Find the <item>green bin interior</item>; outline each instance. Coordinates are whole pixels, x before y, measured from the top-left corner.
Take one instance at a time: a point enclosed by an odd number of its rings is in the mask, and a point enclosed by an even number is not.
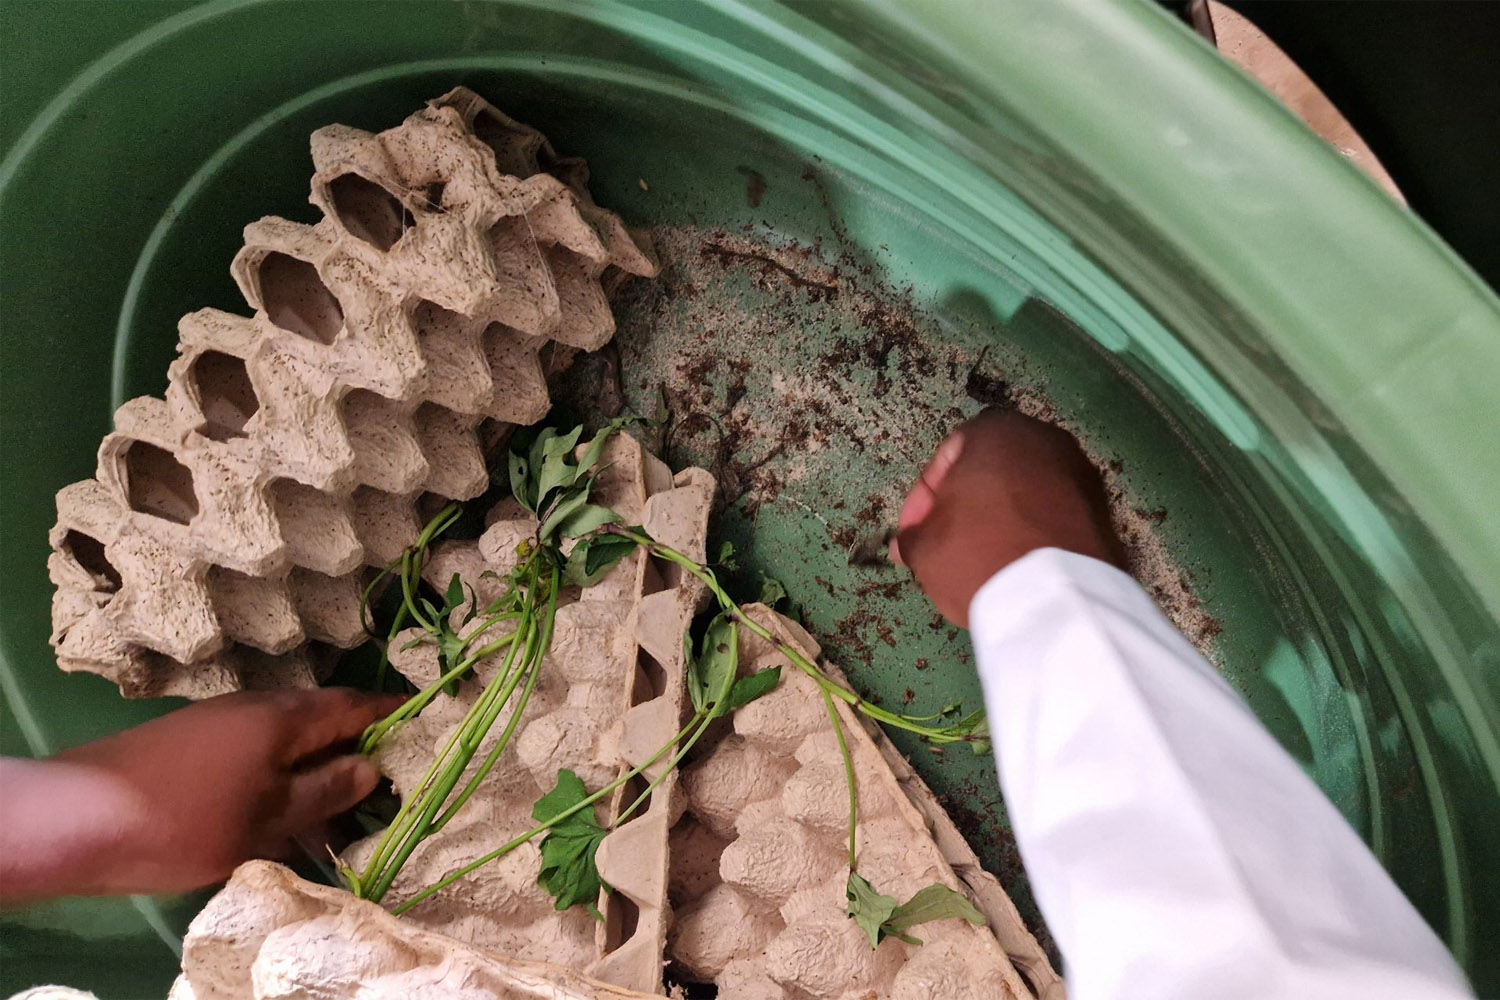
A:
[[[1494,373],[1500,370],[1500,302],[1428,231],[1197,40],[1146,2],[898,0],[780,6],[754,3],[468,2],[12,2],[0,7],[6,66],[0,105],[0,449],[0,553],[6,572],[0,611],[0,750],[38,755],[129,725],[172,706],[124,701],[100,678],[60,674],[48,649],[47,535],[57,488],[92,474],[95,450],[119,402],[163,389],[179,315],[205,305],[243,311],[227,272],[244,224],[268,213],[309,220],[307,134],[332,121],[379,131],[458,83],[470,86],[591,163],[596,198],[637,224],[751,225],[806,242],[837,236],[958,340],[993,341],[1033,362],[1049,395],[1096,447],[1123,460],[1142,503],[1172,505],[1164,531],[1223,630],[1219,649],[1227,676],[1360,831],[1486,994],[1500,991],[1500,896],[1493,841],[1500,824],[1500,455]],[[165,900],[68,900],[0,916],[0,990],[59,981],[116,997],[163,996],[176,965],[174,943],[202,897]],[[781,509],[754,522],[753,555],[806,595],[820,566],[797,562],[804,514]],[[909,682],[896,658],[882,653],[854,681],[889,698]],[[917,765],[940,792],[994,769],[922,756]],[[744,168],[764,176],[765,203],[747,207]],[[973,678],[951,668],[940,683],[973,696]]]

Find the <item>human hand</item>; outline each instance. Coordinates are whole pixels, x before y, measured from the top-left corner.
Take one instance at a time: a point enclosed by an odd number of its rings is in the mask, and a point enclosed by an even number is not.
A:
[[[1111,527],[1102,480],[1070,433],[1011,410],[988,409],[951,433],[938,449],[903,505],[891,551],[893,560],[907,565],[938,610],[954,624],[967,628],[969,606],[977,590],[997,572],[1037,548],[1056,547],[1123,566],[1123,550]]]
[[[7,828],[4,895],[10,899],[69,894],[109,894],[186,891],[225,879],[240,862],[257,857],[284,858],[292,854],[302,836],[317,836],[328,819],[354,806],[373,790],[381,777],[372,761],[352,752],[353,742],[367,726],[400,705],[401,697],[368,695],[344,688],[299,691],[241,692],[205,700],[142,725],[37,762],[6,761]]]

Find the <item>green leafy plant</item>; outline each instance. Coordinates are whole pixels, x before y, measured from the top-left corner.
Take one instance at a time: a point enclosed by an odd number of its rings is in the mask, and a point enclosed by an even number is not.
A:
[[[587,793],[581,781],[570,771],[560,769],[556,788],[537,802],[532,814],[538,825],[488,853],[473,860],[402,903],[392,911],[401,915],[479,868],[506,855],[538,836],[544,836],[542,880],[560,910],[585,901],[592,907],[594,896],[604,885],[597,872],[595,856],[605,834],[629,821],[647,802],[668,774],[677,768],[716,719],[774,689],[780,678],[780,667],[738,678],[738,626],[720,615],[710,625],[688,672],[687,686],[695,711],[684,727],[643,762],[592,793]],[[607,830],[598,824],[592,807],[666,759],[667,763],[636,798],[622,808]]]
[[[908,933],[911,927],[938,919],[959,918],[977,926],[984,926],[985,918],[969,900],[955,890],[940,884],[932,884],[918,891],[904,904],[875,890],[869,882],[851,870],[847,889],[848,907],[846,912],[868,936],[873,948],[886,937],[893,937],[913,945],[921,945],[922,941]]]
[[[694,712],[682,729],[643,762],[592,793],[572,770],[560,769],[556,786],[534,805],[536,826],[408,898],[392,912],[403,914],[472,872],[540,836],[542,862],[539,879],[561,909],[584,904],[598,918],[598,894],[609,889],[597,871],[596,856],[602,839],[641,809],[668,774],[677,768],[716,720],[773,690],[780,681],[781,667],[739,676],[739,635],[742,628],[773,644],[788,662],[814,680],[834,730],[845,773],[849,804],[847,911],[876,945],[887,935],[918,944],[908,929],[931,920],[954,917],[982,924],[984,918],[963,896],[941,884],[925,887],[904,904],[880,893],[856,872],[858,795],[854,767],[836,701],[880,723],[916,734],[936,750],[963,743],[979,754],[990,748],[983,712],[962,715],[957,704],[922,718],[886,710],[831,680],[799,651],[746,614],[724,589],[713,568],[661,543],[589,498],[607,440],[625,422],[616,420],[579,450],[582,427],[563,434],[549,428],[513,441],[507,460],[513,496],[538,520],[535,535],[520,546],[502,596],[483,608],[457,575],[449,581],[440,605],[420,593],[429,546],[460,518],[456,505],[445,509],[424,528],[415,545],[384,570],[365,592],[362,613],[373,636],[368,607],[378,585],[393,578],[400,586],[401,604],[382,647],[381,670],[385,670],[389,645],[409,621],[423,630],[414,642],[435,644],[442,670],[439,678],[365,733],[361,746],[367,753],[445,690],[451,691],[481,663],[503,653],[501,665],[381,837],[364,873],[342,869],[343,879],[356,894],[379,902],[416,845],[451,821],[491,771],[516,730],[550,646],[560,586],[592,586],[635,549],[678,566],[703,583],[720,607],[696,645],[685,635],[688,692]],[[653,779],[606,827],[599,823],[594,806],[665,760]],[[490,750],[460,789],[458,785],[518,688],[520,693]],[[771,607],[790,603],[784,586],[764,576],[760,599]],[[716,561],[723,568],[736,567],[734,547],[725,542]],[[564,539],[576,540],[566,559],[560,550]],[[492,630],[506,632],[497,638],[483,639]]]
[[[829,678],[793,646],[782,641],[768,629],[744,615],[740,607],[725,591],[713,569],[652,538],[641,529],[614,522],[601,526],[599,537],[613,536],[631,541],[655,557],[676,564],[701,581],[717,601],[723,615],[775,646],[785,658],[814,681],[825,696],[841,701],[875,721],[891,727],[911,732],[932,745],[966,744],[977,754],[989,753],[990,747],[989,735],[983,712],[978,711],[943,725],[927,725],[930,719],[892,712],[870,702]],[[784,590],[778,582],[770,581],[767,588],[773,596],[784,596]]]
[[[371,753],[392,731],[417,714],[442,691],[450,691],[479,664],[503,653],[499,668],[439,752],[378,842],[363,872],[341,869],[343,881],[356,895],[379,902],[417,846],[450,822],[478,789],[509,744],[538,681],[541,665],[550,645],[566,563],[560,548],[563,539],[591,533],[616,516],[608,509],[588,502],[604,447],[623,422],[608,424],[575,456],[581,427],[562,435],[550,427],[514,442],[508,459],[513,495],[538,519],[536,534],[517,548],[517,566],[504,578],[502,595],[482,609],[475,595],[455,575],[438,605],[421,593],[429,546],[461,516],[458,505],[449,505],[423,529],[415,544],[383,570],[365,591],[361,612],[372,635],[369,606],[378,585],[390,579],[399,585],[401,603],[382,647],[380,671],[389,663],[389,645],[409,622],[423,632],[410,644],[430,643],[437,648],[441,676],[363,735],[360,750]],[[510,707],[509,712],[485,757],[464,780],[478,751]]]
[[[566,817],[548,830],[540,846],[542,862],[540,881],[555,899],[555,909],[562,910],[581,903],[585,904],[596,918],[602,919],[595,904],[601,890],[607,887],[598,874],[595,859],[599,845],[607,833],[590,809],[572,809],[589,797],[582,780],[571,770],[561,769],[556,787],[536,802],[532,819],[547,822],[566,813]]]

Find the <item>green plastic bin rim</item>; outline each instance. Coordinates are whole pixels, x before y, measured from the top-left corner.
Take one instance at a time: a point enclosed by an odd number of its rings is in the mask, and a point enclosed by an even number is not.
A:
[[[1484,429],[1500,425],[1493,380],[1500,371],[1500,299],[1429,229],[1300,123],[1272,97],[1147,0],[856,0],[842,5],[924,55],[923,77],[961,85],[975,102],[1011,110],[1033,133],[1065,152],[1191,263],[1195,274],[1233,305],[1362,449],[1443,546],[1491,614],[1500,619],[1500,522],[1493,499],[1500,491],[1500,452]],[[794,4],[703,0],[703,5],[763,31],[816,61],[830,49],[850,48],[830,32],[812,28]],[[68,97],[67,91],[39,114],[0,162],[0,193]],[[261,0],[211,0],[189,17]],[[579,13],[616,4],[573,0],[559,10]],[[166,22],[121,47],[147,44]],[[952,112],[918,96],[926,111]],[[119,49],[82,76],[113,63]],[[1163,171],[1164,150],[1175,165]],[[66,91],[92,82],[79,78]]]
[[[1248,77],[1146,0],[864,0],[860,7],[924,49],[927,74],[1015,112],[1037,135],[1065,151],[1191,262],[1196,275],[1233,304],[1375,464],[1448,552],[1492,615],[1500,618],[1500,449],[1494,446],[1500,431],[1500,298],[1425,225],[1387,195]],[[1163,171],[1164,150],[1175,166]]]

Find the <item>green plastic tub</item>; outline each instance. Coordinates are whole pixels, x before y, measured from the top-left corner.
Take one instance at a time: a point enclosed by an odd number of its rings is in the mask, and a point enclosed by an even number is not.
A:
[[[1500,302],[1425,228],[1196,39],[1146,2],[1064,0],[826,3],[399,2],[10,3],[0,6],[6,67],[0,106],[0,441],[1,677],[5,754],[42,754],[114,730],[171,707],[121,701],[103,680],[57,672],[48,647],[47,534],[57,488],[90,474],[114,405],[163,388],[179,314],[207,305],[242,310],[227,271],[245,223],[267,213],[309,219],[307,134],[328,122],[383,129],[454,84],[467,84],[591,162],[597,199],[639,224],[749,225],[808,243],[837,236],[957,343],[994,343],[1026,360],[1063,415],[1124,466],[1142,504],[1171,506],[1163,532],[1223,629],[1218,649],[1225,673],[1361,832],[1487,995],[1499,991],[1500,875],[1494,831],[1500,830],[1500,395]],[[201,899],[68,901],[0,917],[0,992],[56,980],[117,997],[162,996],[175,967],[177,936]],[[837,555],[795,559],[807,512],[779,505],[726,527],[807,602],[810,625],[826,626],[813,575],[848,582]],[[952,643],[902,634],[853,678],[888,699],[910,684],[910,652],[943,661],[918,696],[975,693]],[[993,800],[993,770],[983,761],[945,762],[923,755],[917,765],[941,793]],[[746,203],[746,170],[761,176],[766,198]]]

